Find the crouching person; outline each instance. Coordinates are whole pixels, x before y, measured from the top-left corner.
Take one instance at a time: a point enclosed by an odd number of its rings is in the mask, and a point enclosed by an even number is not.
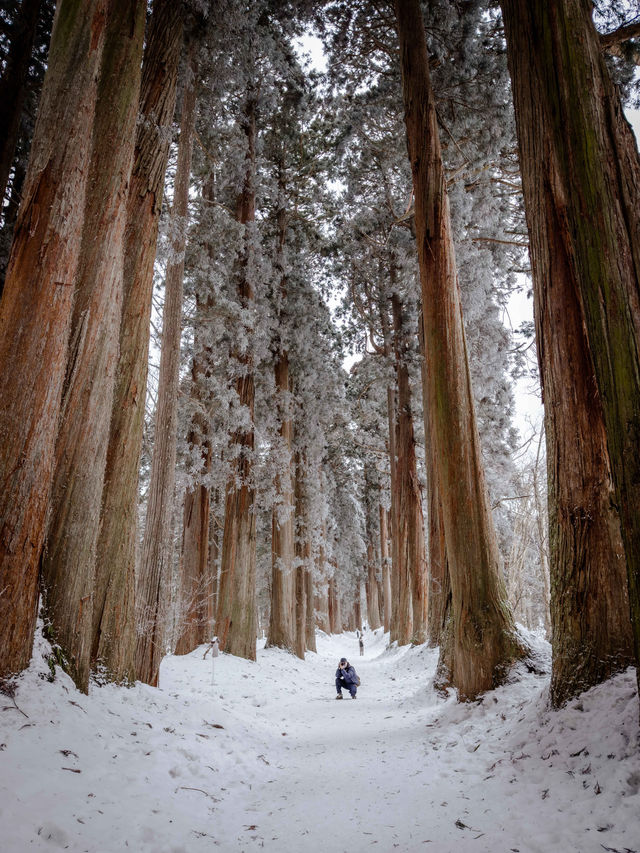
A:
[[[353,666],[349,664],[346,658],[341,658],[338,668],[336,672],[336,677],[335,681],[337,694],[335,699],[342,699],[342,687],[346,688],[351,695],[352,699],[356,699],[357,688],[360,681]]]

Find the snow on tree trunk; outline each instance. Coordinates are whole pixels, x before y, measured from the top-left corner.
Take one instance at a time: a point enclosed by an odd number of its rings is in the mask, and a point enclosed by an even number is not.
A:
[[[216,630],[222,648],[232,654],[252,660],[256,659],[256,546],[255,489],[253,483],[254,424],[255,385],[252,349],[250,343],[244,351],[235,354],[243,372],[236,381],[239,404],[247,410],[247,424],[234,431],[230,444],[236,447],[238,455],[234,458],[225,496],[225,516],[218,593],[218,604]],[[253,88],[249,84],[242,120],[246,141],[244,186],[237,200],[236,220],[244,226],[251,226],[255,219],[256,117],[256,98]],[[251,282],[253,255],[249,232],[246,228],[244,254],[239,260],[237,278],[237,294],[243,309],[248,310],[252,308],[255,296]],[[247,339],[252,335],[248,329]]]
[[[17,18],[12,28],[10,45],[0,80],[0,199],[4,198],[19,136],[21,119],[27,90],[27,78],[42,0],[22,0]]]
[[[172,0],[154,0],[144,55],[134,162],[128,196],[125,236],[122,315],[120,329],[120,343],[103,494],[101,526],[96,557],[96,592],[93,611],[93,659],[100,662],[111,678],[117,681],[134,676],[135,626],[135,562],[138,502],[138,476],[143,435],[153,274],[158,226],[176,96],[177,69],[182,41],[181,7]]]
[[[165,633],[166,587],[169,579],[176,455],[178,388],[179,377],[184,265],[191,163],[196,111],[196,44],[190,45],[182,111],[173,203],[171,213],[171,253],[166,272],[161,352],[154,442],[148,504],[140,570],[136,591],[136,627],[138,632],[135,656],[136,674],[140,680],[152,686],[157,686],[160,663],[164,652]]]
[[[472,699],[503,681],[513,660],[523,654],[507,604],[500,571],[497,544],[485,486],[469,372],[446,188],[424,30],[419,0],[395,0],[408,146],[414,185],[416,231],[422,295],[427,384],[424,404],[436,457],[452,592],[448,642],[441,648],[440,677],[457,688],[460,699]]]
[[[101,0],[80,4],[72,0],[60,0],[56,9],[48,63],[23,194],[0,309],[0,482],[0,641],[0,676],[23,670],[30,660],[36,617],[38,589],[38,564],[45,536],[45,520],[54,467],[54,455],[71,324],[75,275],[80,254],[99,67],[103,50],[106,25],[106,3]]]
[[[304,470],[300,454],[296,452],[295,505],[295,591],[296,613],[295,651],[297,656],[303,659],[307,645],[309,593],[307,578],[311,551],[311,544],[309,539],[308,528],[309,523],[307,502],[305,493]]]
[[[628,604],[622,579],[627,575],[637,663],[640,664],[640,242],[640,157],[600,50],[599,38],[591,20],[591,4],[582,0],[569,0],[549,5],[506,0],[502,4],[507,37],[534,282],[538,347],[544,391],[548,465],[554,661],[551,694],[555,706],[630,663],[630,637],[627,624]],[[614,507],[618,507],[625,558],[620,549],[620,530]]]

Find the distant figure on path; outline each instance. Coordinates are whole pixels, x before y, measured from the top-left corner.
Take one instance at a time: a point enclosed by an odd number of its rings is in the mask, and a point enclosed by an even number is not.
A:
[[[339,666],[336,672],[336,677],[335,681],[337,694],[335,699],[342,699],[342,687],[348,689],[351,695],[352,699],[356,699],[357,688],[360,683],[360,680],[353,666],[344,657],[340,659]]]
[[[364,641],[362,635],[359,638],[359,648],[360,656],[364,656]]]

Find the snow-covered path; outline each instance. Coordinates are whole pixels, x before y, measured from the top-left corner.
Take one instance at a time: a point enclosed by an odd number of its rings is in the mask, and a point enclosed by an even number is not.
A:
[[[318,637],[318,652],[301,661],[277,649],[259,651],[256,664],[225,655],[216,659],[214,685],[210,658],[203,660],[203,647],[184,657],[170,657],[163,661],[159,691],[140,684],[128,690],[110,686],[92,689],[89,697],[78,694],[63,673],[51,684],[43,679],[42,639],[15,696],[0,711],[0,851],[61,850],[108,853],[130,849],[144,853],[198,853],[204,851],[299,853],[430,850],[439,853],[590,853],[640,851],[640,771],[635,674],[631,670],[554,713],[547,709],[548,677],[527,673],[477,703],[462,705],[434,693],[431,684],[437,656],[433,649],[386,648],[387,638],[380,633],[366,632],[366,657],[358,657],[356,636]],[[363,679],[357,700],[334,701],[333,673],[342,654],[349,657]]]

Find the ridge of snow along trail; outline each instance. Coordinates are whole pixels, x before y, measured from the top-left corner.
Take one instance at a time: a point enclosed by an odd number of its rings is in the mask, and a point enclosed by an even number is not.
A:
[[[510,683],[474,703],[458,704],[452,690],[444,697],[432,689],[438,650],[387,646],[388,634],[365,631],[365,656],[360,658],[355,634],[318,635],[318,652],[301,661],[279,649],[259,649],[256,664],[227,655],[203,659],[204,646],[188,655],[163,660],[159,688],[92,686],[89,697],[78,692],[68,677],[58,671],[54,683],[46,681],[48,645],[39,636],[31,666],[19,679],[15,696],[0,696],[0,851],[63,850],[108,853],[127,850],[155,853],[196,853],[207,850],[288,853],[420,851],[490,853],[588,853],[640,851],[640,756],[635,672],[631,669],[556,711],[548,710],[548,676],[518,670]],[[348,657],[363,680],[356,701],[335,702],[334,676],[340,656]],[[548,646],[528,635],[540,653],[548,656]]]

